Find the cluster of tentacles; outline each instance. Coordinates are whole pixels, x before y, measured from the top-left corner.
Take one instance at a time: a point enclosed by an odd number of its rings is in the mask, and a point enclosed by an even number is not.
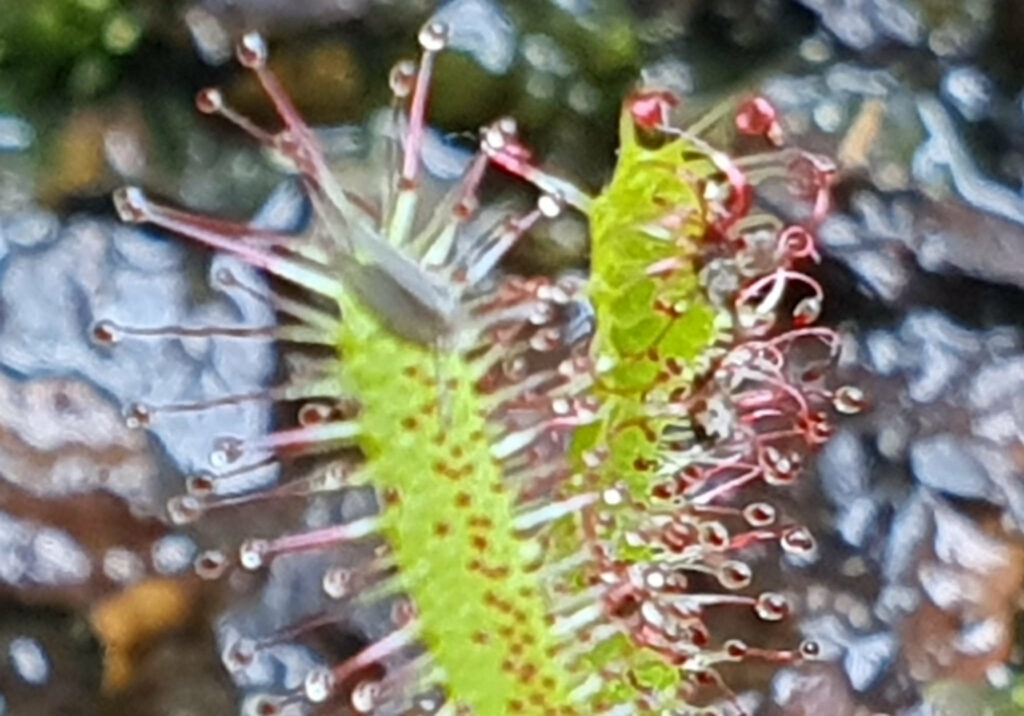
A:
[[[376,515],[286,536],[256,533],[238,547],[237,560],[212,549],[197,560],[197,572],[212,579],[236,567],[257,571],[277,558],[303,551],[347,549],[361,558],[325,568],[319,582],[334,607],[275,634],[236,634],[225,646],[225,664],[242,672],[269,646],[370,605],[387,605],[389,629],[355,656],[310,670],[301,686],[246,699],[247,712],[267,716],[288,711],[391,714],[690,714],[701,687],[712,684],[727,698],[707,713],[740,709],[715,670],[720,663],[759,658],[789,662],[816,656],[816,644],[785,650],[760,649],[709,631],[705,614],[714,607],[745,606],[767,622],[785,617],[789,606],[779,592],[748,593],[754,574],[742,554],[768,541],[799,554],[815,549],[808,531],[782,522],[772,504],[740,500],[747,484],[786,485],[796,478],[805,455],[829,437],[831,409],[853,413],[864,403],[857,389],[824,385],[839,344],[833,332],[815,326],[823,291],[797,264],[816,257],[811,230],[753,211],[753,184],[782,177],[810,199],[812,227],[826,209],[830,168],[819,158],[784,149],[737,161],[668,122],[673,99],[657,91],[631,97],[623,116],[623,157],[608,191],[596,198],[534,165],[508,118],[482,129],[479,147],[454,182],[439,182],[426,167],[432,137],[425,120],[434,58],[446,45],[447,27],[431,22],[420,33],[421,61],[399,64],[391,74],[395,108],[373,133],[374,161],[381,165],[377,186],[345,186],[270,70],[264,43],[256,34],[242,38],[237,57],[258,76],[284,126],[270,133],[235,112],[216,89],[199,93],[199,110],[221,115],[258,139],[298,176],[314,209],[312,226],[300,236],[285,235],[165,207],[131,187],[114,199],[123,220],[156,225],[233,255],[308,293],[308,301],[286,291],[260,295],[282,315],[281,324],[263,329],[131,328],[101,321],[93,329],[98,341],[219,334],[323,347],[329,353],[266,394],[220,398],[206,405],[249,399],[300,402],[296,425],[253,440],[224,437],[210,458],[214,471],[189,478],[187,492],[169,503],[170,519],[182,525],[251,502],[370,486],[378,497]],[[509,277],[498,270],[503,256],[538,223],[570,208],[587,214],[595,236],[592,277]],[[309,455],[320,457],[311,472],[257,493],[224,494],[222,477]],[[523,177],[540,189],[536,203],[520,211],[480,202],[480,189],[489,165]],[[735,121],[740,133],[779,139],[772,109],[758,98],[743,106]],[[202,405],[129,406],[128,421],[143,426],[164,413]],[[623,231],[656,248],[636,254],[616,243]],[[785,317],[792,285],[810,290]],[[225,271],[220,285],[257,293]]]

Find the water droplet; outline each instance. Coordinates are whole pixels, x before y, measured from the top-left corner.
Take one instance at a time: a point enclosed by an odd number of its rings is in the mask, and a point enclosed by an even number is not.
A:
[[[50,676],[51,667],[49,658],[42,644],[36,639],[25,637],[17,637],[11,641],[8,647],[8,657],[14,671],[26,682],[36,686],[40,686],[46,683]]]
[[[847,385],[841,387],[835,391],[833,398],[833,406],[839,413],[847,415],[853,415],[862,412],[867,406],[867,399],[865,393],[858,386]]]
[[[267,540],[255,538],[244,541],[239,549],[239,560],[243,568],[247,570],[252,571],[259,569],[264,566],[265,560],[270,548],[270,544]]]
[[[376,706],[380,693],[380,683],[374,680],[364,680],[357,684],[351,694],[351,703],[354,710],[358,713],[363,714],[367,714],[372,712]]]
[[[112,197],[116,212],[122,221],[128,223],[139,223],[145,221],[148,217],[148,203],[143,191],[137,187],[121,187],[113,192]]]
[[[800,526],[796,526],[788,529],[784,531],[780,539],[780,544],[785,551],[792,554],[805,555],[813,553],[816,547],[816,542],[810,531],[806,527]]]
[[[816,296],[811,296],[801,299],[795,306],[792,313],[794,324],[799,327],[810,325],[816,321],[820,316],[822,309],[822,302],[820,298]]]
[[[212,114],[220,111],[224,107],[223,95],[221,91],[217,88],[208,87],[200,90],[197,94],[195,100],[195,104],[198,110],[204,114]]]
[[[118,343],[122,338],[122,334],[111,321],[101,320],[95,323],[90,331],[90,335],[94,343],[101,345],[112,345]]]
[[[400,98],[406,98],[411,94],[414,88],[417,71],[417,67],[415,62],[408,60],[404,60],[397,63],[393,66],[389,75],[389,83],[391,90],[395,97]]]
[[[215,487],[215,477],[211,473],[205,472],[200,472],[190,476],[186,480],[186,489],[188,494],[197,498],[203,498],[208,497],[214,493]]]
[[[813,660],[819,658],[822,652],[821,645],[817,640],[809,639],[804,641],[800,645],[799,650],[801,657],[807,660]]]
[[[342,567],[333,567],[325,571],[322,581],[322,587],[327,596],[333,599],[343,599],[349,592],[349,588],[351,581],[351,573],[349,569]]]
[[[758,502],[747,505],[743,510],[743,516],[746,521],[751,527],[758,528],[769,526],[774,523],[777,517],[777,511],[771,504],[764,502]]]
[[[418,40],[422,48],[428,52],[438,52],[442,50],[447,46],[449,35],[449,28],[447,24],[439,21],[433,21],[426,24],[420,31],[418,36]]]
[[[783,486],[792,484],[798,474],[799,461],[792,461],[791,456],[785,456],[776,448],[770,446],[763,451],[760,461],[762,470],[762,476],[765,483],[771,486]]]
[[[624,496],[621,490],[616,488],[607,488],[602,493],[602,499],[605,504],[611,506],[616,506],[621,505],[624,501]]]
[[[754,610],[758,617],[763,620],[773,622],[782,620],[788,615],[790,608],[788,600],[781,594],[774,592],[764,592],[757,597],[754,607]]]
[[[418,697],[415,702],[416,708],[426,716],[433,714],[441,707],[441,700],[435,697],[425,696],[423,697]]]
[[[224,553],[218,550],[207,550],[199,555],[194,562],[194,569],[197,575],[202,579],[211,581],[220,578],[225,571],[228,565],[228,561]]]
[[[332,673],[328,668],[322,667],[318,667],[309,671],[304,679],[303,688],[306,698],[313,703],[323,703],[333,694],[335,683],[334,677]]]
[[[729,533],[727,529],[721,522],[715,521],[709,521],[701,524],[699,530],[699,539],[701,544],[714,550],[723,550],[729,545]]]
[[[737,639],[729,639],[723,646],[723,650],[728,657],[735,660],[742,660],[749,652],[749,647],[744,641]]]
[[[123,415],[126,426],[130,429],[139,429],[149,425],[152,418],[152,410],[142,402],[134,402],[126,406],[123,411]]]
[[[215,287],[224,288],[232,287],[238,285],[238,281],[234,273],[229,268],[221,267],[214,272],[213,277],[213,283]]]
[[[316,425],[325,423],[333,417],[335,413],[334,409],[331,405],[324,403],[306,403],[300,407],[298,414],[298,421],[300,425],[305,426]]]
[[[259,33],[251,32],[244,35],[238,44],[236,50],[237,57],[241,65],[247,68],[253,69],[262,68],[266,64],[268,57],[268,51],[266,43],[263,37]]]
[[[769,331],[774,324],[776,319],[774,313],[770,311],[760,311],[754,306],[746,303],[742,303],[737,308],[737,322],[742,329],[756,335],[759,335]]]
[[[242,712],[242,716],[279,716],[283,711],[283,705],[287,702],[284,697],[273,696],[265,694],[259,694],[246,699],[243,705]]]
[[[531,325],[540,326],[547,324],[554,318],[554,308],[549,304],[540,302],[528,316],[528,320]]]
[[[169,499],[166,507],[168,515],[173,524],[180,526],[192,523],[204,514],[204,506],[194,495],[180,495]]]
[[[753,574],[750,566],[743,562],[734,560],[730,560],[723,563],[718,569],[718,580],[723,587],[729,590],[736,590],[746,588],[751,583]]]
[[[243,443],[240,439],[231,437],[219,438],[215,441],[213,449],[210,454],[209,461],[212,467],[217,468],[223,468],[237,461],[243,455]]]
[[[496,151],[500,151],[505,149],[516,142],[518,135],[518,129],[514,119],[506,117],[498,120],[485,127],[483,131],[482,141],[490,149]]]
[[[540,195],[537,204],[538,208],[542,215],[549,219],[554,218],[560,215],[564,207],[564,199],[559,194],[547,192]]]
[[[257,649],[256,643],[251,639],[243,637],[239,637],[231,641],[225,650],[222,656],[222,660],[227,670],[232,673],[235,673],[243,670],[252,664],[255,658]]]
[[[409,598],[401,598],[392,605],[391,614],[391,619],[393,624],[400,628],[410,624],[418,617],[418,612],[414,603]]]
[[[666,585],[668,581],[664,572],[658,569],[652,569],[645,574],[645,582],[646,586],[652,589],[657,590],[663,589]]]
[[[512,358],[506,359],[502,362],[502,371],[504,375],[509,381],[516,382],[525,378],[528,368],[528,362],[521,356],[517,356]]]

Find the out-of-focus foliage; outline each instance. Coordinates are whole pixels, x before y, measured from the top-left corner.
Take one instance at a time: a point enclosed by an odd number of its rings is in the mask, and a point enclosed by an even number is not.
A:
[[[929,716],[1017,716],[1024,712],[1024,678],[1019,677],[1011,685],[999,689],[977,684],[970,684],[949,680],[937,682],[927,687],[925,691],[925,701],[930,711]]]
[[[33,0],[25,2],[7,2],[0,13],[0,97],[27,102],[48,95],[67,93],[76,97],[93,96],[109,87],[115,79],[119,59],[137,47],[143,31],[142,20],[121,0]]]

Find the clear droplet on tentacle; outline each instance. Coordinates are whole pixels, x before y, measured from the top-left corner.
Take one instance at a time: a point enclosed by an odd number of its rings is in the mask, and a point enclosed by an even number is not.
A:
[[[169,499],[166,507],[168,515],[172,523],[179,526],[190,524],[194,522],[204,514],[205,510],[201,501],[192,495],[178,495]]]
[[[259,33],[251,32],[244,35],[241,39],[236,48],[236,52],[239,63],[244,67],[251,69],[262,68],[266,64],[269,54],[265,40]]]
[[[130,429],[139,429],[147,426],[151,423],[153,412],[146,404],[139,402],[133,402],[124,407],[123,414],[125,425]]]
[[[749,654],[749,646],[743,641],[739,639],[730,639],[724,643],[723,650],[730,659],[741,660]]]
[[[351,581],[351,573],[349,569],[342,567],[332,567],[325,571],[322,581],[322,587],[326,595],[332,599],[343,599],[349,592]]]
[[[424,50],[430,52],[439,52],[447,46],[449,37],[449,28],[446,23],[438,21],[433,21],[426,24],[420,31],[418,38],[419,43]]]
[[[764,592],[758,596],[755,602],[754,610],[758,617],[766,621],[779,621],[785,618],[789,614],[790,608],[788,600],[782,595],[776,592]]]
[[[821,645],[817,640],[809,639],[804,641],[800,644],[799,651],[802,658],[806,660],[815,660],[821,657],[822,651]]]
[[[743,517],[750,526],[756,528],[761,528],[769,526],[773,524],[777,517],[777,509],[769,503],[763,502],[757,502],[747,505],[743,510]]]
[[[815,323],[820,316],[822,309],[822,300],[817,296],[809,296],[800,300],[794,308],[792,313],[794,324],[799,327],[806,326]]]
[[[501,151],[515,144],[518,138],[518,128],[515,120],[509,117],[504,117],[492,123],[483,129],[482,141],[490,150],[497,151]]]
[[[389,85],[392,92],[395,97],[400,99],[408,97],[414,89],[417,71],[416,63],[410,60],[403,60],[394,65],[389,75]]]
[[[222,92],[217,88],[209,87],[200,90],[196,95],[195,100],[195,104],[198,110],[204,114],[213,114],[222,110],[224,106],[224,100]]]
[[[300,425],[307,426],[321,424],[325,423],[335,415],[335,410],[333,406],[325,403],[314,402],[302,405],[298,413],[298,421]]]
[[[736,590],[746,588],[752,581],[753,573],[749,565],[743,562],[734,560],[730,560],[722,564],[718,569],[717,576],[720,584],[725,588],[729,590]]]
[[[145,195],[142,190],[136,187],[121,187],[113,192],[113,202],[119,218],[126,223],[141,223],[148,218],[148,205]]]
[[[867,406],[867,398],[863,390],[856,386],[849,385],[843,386],[836,390],[832,401],[835,409],[840,413],[846,415],[853,415],[862,412]]]
[[[365,680],[358,683],[352,691],[350,701],[353,709],[356,713],[363,714],[368,714],[372,713],[376,706],[380,695],[380,685],[378,681],[374,680]]]
[[[722,550],[726,549],[729,543],[729,534],[728,530],[721,522],[713,521],[709,521],[701,524],[699,528],[699,539],[701,544],[713,550]]]
[[[812,534],[806,527],[799,526],[790,528],[784,531],[780,539],[780,543],[783,549],[790,554],[801,555],[807,555],[813,553],[816,548],[816,542]]]
[[[774,326],[776,319],[775,313],[771,311],[759,311],[756,306],[744,303],[737,306],[737,320],[740,327],[744,330],[755,335],[761,335],[767,332]]]
[[[270,545],[268,540],[255,538],[244,541],[239,549],[239,560],[242,567],[249,571],[253,571],[263,567],[269,551]]]
[[[222,660],[226,668],[231,674],[245,669],[252,664],[256,656],[257,647],[255,642],[251,639],[240,637],[232,640],[222,654]]]
[[[194,562],[194,568],[195,572],[201,579],[208,580],[215,580],[221,577],[228,567],[228,560],[225,554],[219,550],[207,550],[199,555]]]
[[[544,217],[551,219],[559,216],[564,208],[565,202],[563,197],[556,193],[552,192],[545,192],[538,198],[537,205],[539,210]]]
[[[206,472],[200,472],[190,476],[186,480],[186,490],[189,495],[196,498],[205,498],[214,494],[216,478],[210,473]]]
[[[111,321],[101,320],[94,323],[90,331],[90,336],[93,342],[99,345],[106,346],[113,345],[119,342],[123,338],[123,334]]]
[[[259,694],[247,698],[242,707],[242,716],[278,716],[283,713],[286,698],[264,694]]]
[[[311,669],[307,674],[303,683],[303,691],[306,697],[310,702],[318,704],[326,701],[330,698],[334,691],[335,681],[333,674],[328,668],[322,667]]]
[[[242,440],[232,437],[224,437],[216,440],[212,451],[209,458],[211,466],[215,468],[222,468],[237,462],[244,452]]]

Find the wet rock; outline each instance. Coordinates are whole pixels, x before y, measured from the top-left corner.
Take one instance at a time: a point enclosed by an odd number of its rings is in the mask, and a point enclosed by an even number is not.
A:
[[[898,44],[911,47],[926,45],[930,51],[942,56],[964,54],[975,48],[984,35],[994,11],[992,0],[964,3],[953,0],[799,0],[805,5],[819,14],[822,23],[838,40],[852,49],[866,51],[887,44]]]
[[[0,376],[0,474],[4,480],[38,497],[60,497],[105,490],[146,511],[158,512],[162,504],[157,465],[150,453],[145,435],[126,427],[120,410],[87,384],[72,380],[44,379],[19,383]]]
[[[0,580],[10,586],[18,588],[78,586],[87,581],[92,573],[93,565],[86,551],[65,531],[0,512]]]
[[[849,693],[845,678],[840,669],[830,665],[817,665],[798,669],[787,669],[780,671],[773,681],[773,699],[776,705],[784,708],[783,713],[793,716],[814,716],[825,712],[835,716],[866,716],[870,711],[864,707],[858,707]]]
[[[452,49],[469,54],[478,65],[490,74],[503,75],[511,69],[516,56],[517,30],[510,16],[499,4],[485,0],[451,0],[444,3],[434,15],[435,20],[448,24],[451,29],[449,44]]]
[[[98,644],[94,641],[86,624],[79,618],[57,610],[38,608],[32,609],[9,602],[0,603],[0,701],[6,714],[13,716],[28,714],[35,716],[96,716],[99,712],[99,665],[101,657]]]
[[[148,405],[189,402],[234,393],[251,393],[260,386],[273,366],[272,347],[223,338],[136,338],[128,335],[117,345],[97,344],[92,335],[94,324],[102,319],[133,327],[264,325],[274,319],[268,306],[238,290],[196,302],[191,295],[182,247],[106,220],[77,218],[62,227],[59,239],[40,250],[12,250],[0,273],[0,365],[25,377],[42,374],[78,375],[114,399],[104,407],[87,388],[65,389],[63,398],[51,388],[48,400],[42,395],[32,404],[25,403],[31,394],[9,388],[7,400],[14,429],[22,425],[53,465],[67,468],[56,477],[66,485],[86,479],[98,484],[100,470],[89,476],[73,460],[61,461],[60,445],[65,441],[82,446],[79,451],[110,445],[124,454],[144,447],[146,435],[129,436],[115,411],[137,400]],[[267,406],[251,402],[220,407],[196,413],[168,412],[154,416],[153,430],[174,460],[187,472],[203,467],[218,434],[253,435],[267,428]],[[108,480],[121,474],[135,485],[117,488],[150,512],[159,511],[154,499],[173,485],[153,485],[154,469],[144,461],[105,475]],[[260,286],[260,279],[245,267],[218,256],[211,269],[227,268],[250,286]]]
[[[894,661],[899,648],[898,641],[895,635],[888,633],[878,633],[854,640],[847,645],[843,663],[844,670],[854,690],[862,692],[870,688],[881,679],[885,671]]]
[[[839,505],[864,494],[870,483],[869,468],[866,452],[857,434],[851,430],[841,430],[827,444],[818,459],[818,465],[823,483],[823,489],[833,503]]]
[[[992,485],[987,471],[970,452],[963,442],[948,434],[930,436],[915,442],[911,448],[910,459],[913,472],[918,481],[931,488],[956,497],[971,499],[984,499],[993,497]]]
[[[44,648],[37,640],[30,637],[18,637],[10,642],[8,646],[8,659],[10,666],[22,680],[29,684],[36,686],[44,685],[49,679],[51,670],[49,657]]]
[[[840,204],[820,230],[821,241],[828,253],[847,265],[868,291],[890,305],[913,294],[931,297],[937,292],[932,274],[963,276],[1024,287],[1019,252],[1024,243],[1024,200],[1008,182],[1015,169],[994,175],[991,158],[983,165],[975,148],[967,142],[967,126],[987,118],[1008,115],[994,98],[993,81],[973,65],[934,69],[945,74],[940,86],[933,86],[918,73],[894,63],[883,69],[836,61],[814,70],[811,61],[806,74],[773,77],[764,84],[764,93],[780,106],[784,128],[792,143],[837,157],[841,169]],[[998,166],[1021,164],[1021,149],[1004,139]],[[1019,132],[1022,116],[1005,122],[1009,133]],[[952,109],[937,98],[943,96]]]

